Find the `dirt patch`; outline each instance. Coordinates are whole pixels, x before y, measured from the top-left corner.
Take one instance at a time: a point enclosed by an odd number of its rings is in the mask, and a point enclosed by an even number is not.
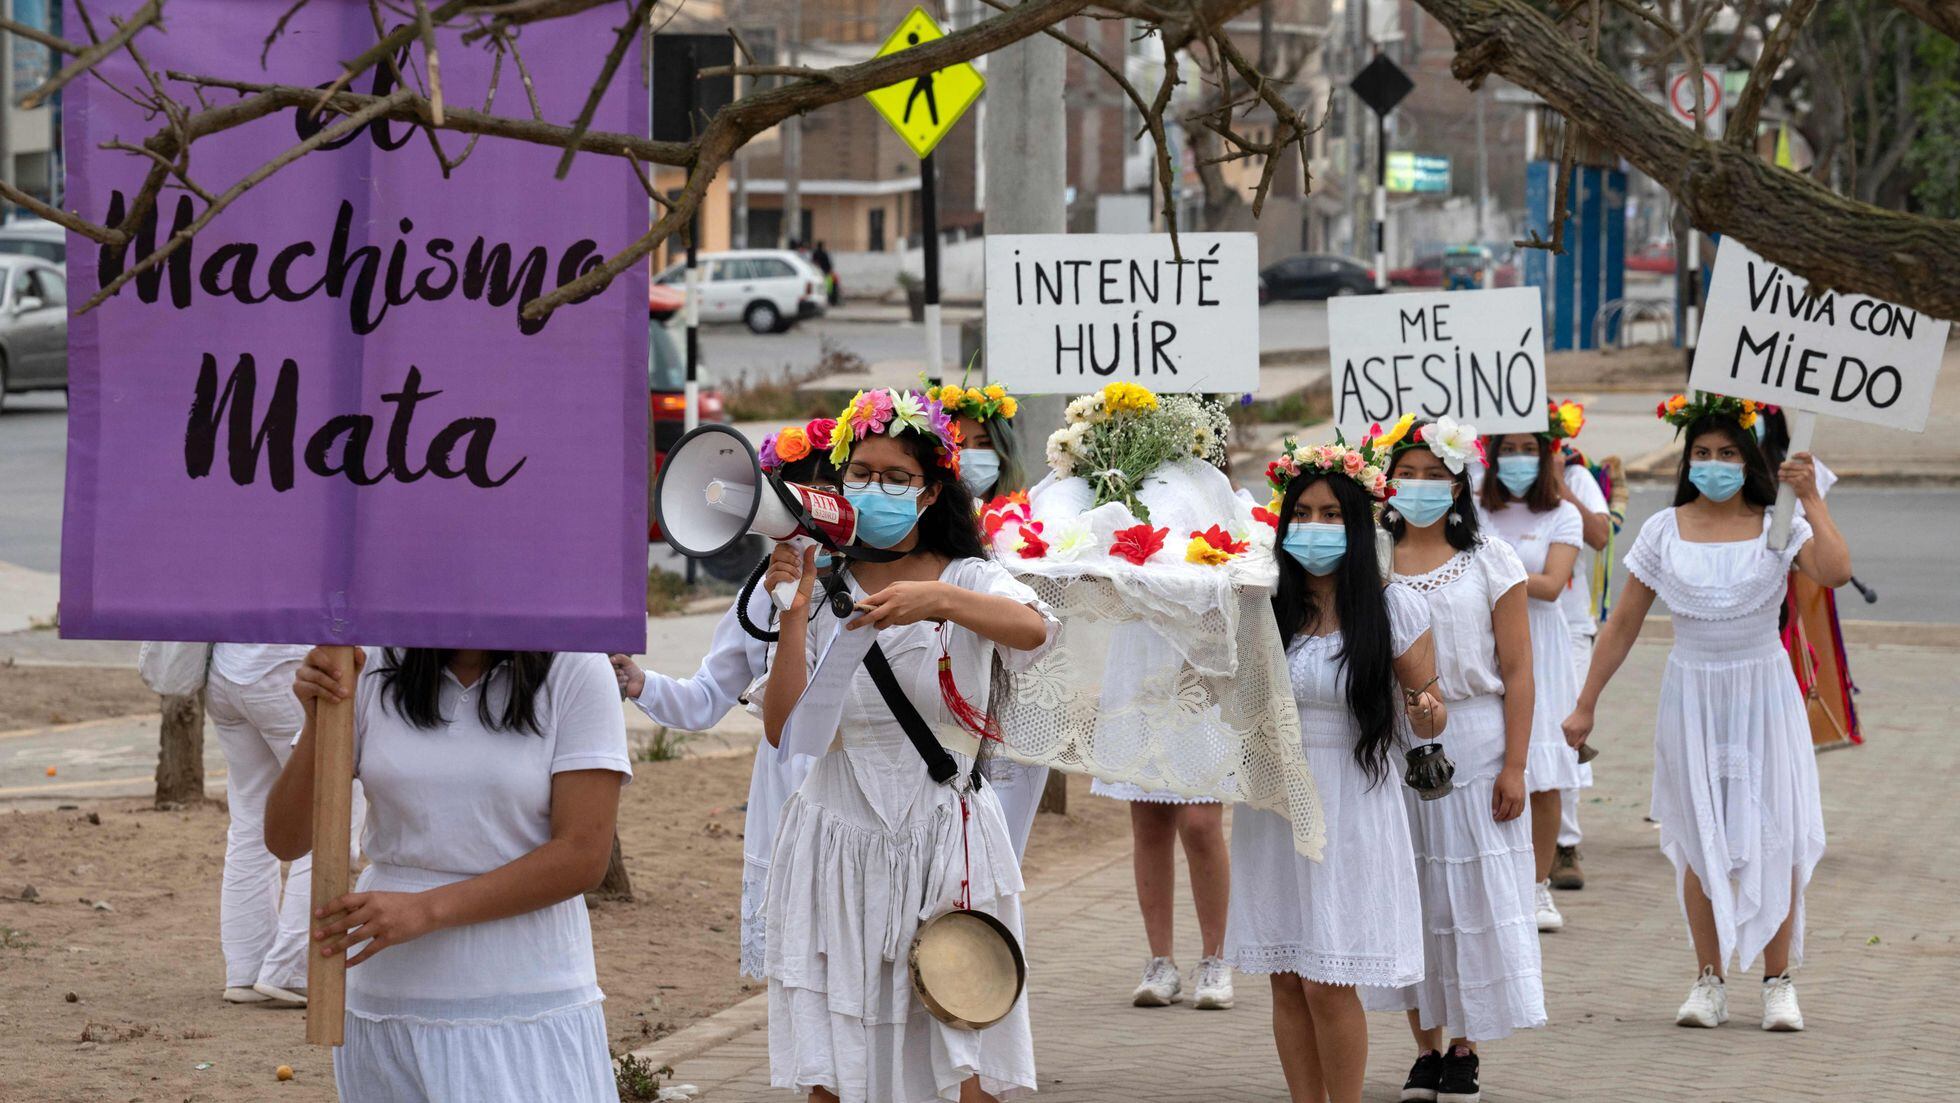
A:
[[[21,665],[9,660],[0,662],[0,732],[31,729],[155,711],[160,709],[159,697],[144,685],[134,669],[123,667]]]
[[[160,813],[133,799],[85,803],[78,811],[0,813],[0,1038],[0,1083],[23,1100],[334,1100],[329,1054],[304,1044],[301,1013],[223,1004],[217,908],[226,819],[222,806]],[[636,764],[637,776],[622,800],[621,837],[637,899],[593,904],[592,926],[610,1036],[616,1051],[643,1045],[762,990],[737,974],[743,811],[751,758],[743,755]],[[1034,891],[1127,840],[1128,814],[1121,802],[1092,798],[1080,777],[1070,779],[1070,817],[1039,816],[1025,875]],[[294,1067],[295,1080],[278,1084],[273,1073],[282,1063]],[[38,900],[21,898],[30,884]]]
[[[1661,345],[1640,345],[1624,349],[1575,350],[1548,353],[1546,364],[1547,378],[1555,381],[1554,388],[1560,394],[1583,390],[1658,392],[1662,397],[1685,387],[1686,370],[1683,350]]]

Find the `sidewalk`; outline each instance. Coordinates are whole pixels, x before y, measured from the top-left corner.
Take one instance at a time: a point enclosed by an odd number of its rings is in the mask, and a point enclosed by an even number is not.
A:
[[[1584,803],[1586,890],[1558,894],[1569,928],[1543,937],[1549,1027],[1484,1047],[1485,1099],[1504,1102],[1648,1099],[1757,1103],[1780,1099],[1936,1099],[1951,1095],[1951,1032],[1960,1022],[1948,991],[1960,941],[1955,875],[1942,857],[1960,825],[1960,808],[1944,794],[1944,780],[1960,768],[1960,746],[1946,737],[1952,706],[1927,688],[1945,680],[1952,651],[1879,645],[1854,648],[1869,745],[1819,757],[1831,844],[1808,898],[1807,964],[1798,977],[1808,1032],[1778,1036],[1757,1030],[1759,972],[1732,979],[1732,1022],[1714,1032],[1677,1029],[1671,1019],[1693,976],[1693,962],[1653,827],[1643,821],[1651,766],[1651,699],[1657,693],[1665,645],[1643,641],[1607,695],[1600,735],[1599,783]],[[1127,998],[1145,954],[1126,851],[1095,856],[1073,880],[1031,887],[1026,902],[1029,968],[1041,1100],[1063,1103],[1218,1100],[1281,1103],[1287,1098],[1271,1045],[1269,996],[1261,977],[1240,975],[1236,1010],[1132,1009]],[[675,1081],[698,1085],[708,1103],[799,1099],[768,1088],[764,1003],[753,1001],[641,1052],[676,1067]],[[1400,1016],[1371,1015],[1367,1100],[1394,1100],[1412,1053]],[[1198,957],[1190,904],[1179,899],[1177,959],[1189,967]]]

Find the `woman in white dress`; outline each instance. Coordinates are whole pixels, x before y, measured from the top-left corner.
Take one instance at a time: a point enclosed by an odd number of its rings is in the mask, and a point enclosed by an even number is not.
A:
[[[628,655],[610,655],[621,693],[657,724],[682,731],[708,731],[739,703],[760,717],[761,686],[773,649],[770,641],[750,633],[733,604],[716,625],[707,654],[695,674],[684,680],[640,668]],[[801,784],[816,759],[808,755],[780,756],[764,737],[758,739],[746,804],[743,838],[744,867],[741,885],[739,969],[742,975],[763,980],[765,932],[761,905],[781,806]],[[826,475],[822,450],[829,447],[830,419],[819,419],[804,426],[790,426],[766,438],[759,452],[762,469],[793,483],[808,483]],[[749,592],[746,612],[750,626],[772,635],[777,610],[765,587],[758,585]]]
[[[1583,519],[1577,507],[1563,497],[1564,478],[1556,447],[1557,439],[1549,433],[1511,433],[1485,437],[1484,448],[1495,461],[1479,492],[1480,522],[1514,551],[1526,570],[1527,615],[1533,659],[1534,710],[1526,772],[1528,806],[1535,864],[1535,916],[1539,931],[1557,931],[1565,923],[1551,896],[1551,878],[1562,816],[1561,791],[1580,788],[1583,778],[1575,750],[1566,743],[1559,724],[1577,699],[1577,676],[1573,668],[1570,631],[1560,601],[1572,584],[1573,569],[1584,542]]]
[[[1018,400],[997,383],[975,389],[949,384],[926,390],[926,396],[939,401],[953,419],[960,435],[960,480],[980,508],[998,496],[1028,489],[1026,474],[1020,462],[1020,448],[1011,422],[1018,412]],[[1024,857],[1026,846],[1049,775],[1048,767],[1017,762],[1003,756],[989,758],[983,769],[1002,804],[1017,857]]]
[[[922,921],[958,905],[989,912],[1020,937],[1020,871],[997,795],[984,783],[968,791],[995,667],[1022,670],[1049,647],[1058,625],[1030,590],[985,556],[972,500],[957,478],[957,447],[940,404],[912,393],[861,393],[841,419],[833,452],[844,494],[858,512],[858,541],[905,554],[893,561],[853,564],[849,591],[860,613],[840,631],[874,631],[899,686],[957,766],[947,784],[935,782],[866,670],[854,672],[831,745],[782,812],[765,901],[772,1085],[807,1092],[812,1103],[978,1103],[1035,1088],[1033,1050],[1025,994],[1000,1021],[976,1031],[940,1023],[914,995],[906,954]],[[765,689],[765,731],[778,743],[809,680],[809,664],[787,661],[794,654],[813,658],[826,644],[809,630],[814,557],[778,547],[766,584],[799,583]]]
[[[1626,558],[1629,577],[1599,641],[1576,707],[1563,726],[1575,747],[1590,735],[1599,694],[1628,654],[1657,593],[1673,613],[1674,638],[1658,699],[1651,817],[1660,824],[1660,846],[1676,870],[1678,891],[1696,956],[1698,977],[1676,1017],[1680,1026],[1713,1027],[1727,1019],[1726,975],[1732,967],[1748,968],[1759,954],[1765,963],[1763,1029],[1794,1032],[1804,1026],[1788,970],[1802,960],[1803,896],[1826,842],[1807,712],[1777,630],[1790,564],[1823,587],[1836,588],[1851,578],[1851,557],[1819,494],[1811,455],[1802,451],[1786,459],[1774,477],[1749,427],[1757,415],[1755,404],[1704,392],[1691,401],[1679,395],[1662,406],[1661,416],[1686,432],[1674,506],[1647,519]],[[1792,486],[1801,505],[1783,549],[1771,549],[1766,538],[1777,478]]]
[[[590,1103],[617,1099],[583,893],[597,886],[608,865],[621,785],[632,776],[616,684],[603,654],[390,649],[357,657],[355,681],[338,681],[316,650],[299,669],[294,687],[307,713],[300,739],[267,804],[268,849],[290,861],[310,851],[315,719],[320,699],[354,700],[355,771],[369,801],[365,850],[370,862],[354,892],[316,908],[316,939],[325,955],[349,952],[344,1044],[332,1054],[340,1098],[351,1103],[446,1103],[451,1100]]]
[[[1450,712],[1446,752],[1455,765],[1454,790],[1431,802],[1406,794],[1424,916],[1425,975],[1420,983],[1363,999],[1372,1010],[1406,1009],[1418,1055],[1402,1094],[1404,1100],[1474,1103],[1480,1097],[1478,1044],[1546,1023],[1533,898],[1533,857],[1528,823],[1522,819],[1534,696],[1524,568],[1506,543],[1481,535],[1466,473],[1479,451],[1475,429],[1445,419],[1418,425],[1396,446],[1390,472],[1395,489],[1383,522],[1395,539],[1394,580],[1422,595],[1429,607],[1440,693]]]
[[[1288,519],[1278,542],[1280,581],[1273,601],[1301,721],[1303,748],[1321,798],[1328,838],[1323,861],[1307,861],[1295,852],[1289,823],[1271,812],[1237,809],[1231,835],[1234,881],[1225,956],[1239,971],[1269,975],[1273,997],[1273,1028],[1280,1061],[1293,1103],[1360,1103],[1367,1056],[1367,1025],[1357,986],[1398,987],[1419,982],[1423,974],[1422,912],[1395,747],[1396,701],[1408,698],[1409,723],[1426,739],[1442,729],[1447,712],[1425,689],[1436,679],[1427,605],[1404,586],[1383,584],[1376,548],[1375,510],[1388,487],[1369,446],[1295,447],[1290,440],[1271,477],[1281,495],[1277,517]],[[1362,456],[1356,472],[1347,472],[1347,455]]]

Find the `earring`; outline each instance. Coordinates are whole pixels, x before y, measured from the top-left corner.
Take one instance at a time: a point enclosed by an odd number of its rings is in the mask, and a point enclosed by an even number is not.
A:
[[[1449,525],[1460,525],[1463,519],[1458,512],[1452,510],[1447,516],[1446,520]]]
[[[1393,508],[1385,511],[1383,518],[1385,522],[1392,523],[1401,520],[1400,516]]]

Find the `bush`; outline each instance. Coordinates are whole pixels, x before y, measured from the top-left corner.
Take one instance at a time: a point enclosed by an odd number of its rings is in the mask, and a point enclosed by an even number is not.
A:
[[[619,1057],[615,1068],[616,1084],[621,1100],[651,1102],[659,1099],[662,1079],[673,1076],[674,1070],[669,1066],[653,1066],[650,1061],[628,1053]]]
[[[802,371],[792,370],[752,382],[744,372],[721,387],[726,412],[731,421],[800,422],[813,418],[834,416],[853,396],[856,391],[812,387],[814,383],[832,375],[862,373],[868,367],[860,357],[824,338],[818,363]]]
[[[651,736],[640,742],[633,750],[632,760],[642,762],[661,762],[675,760],[683,756],[685,745],[690,738],[690,733],[682,732],[659,725]]]

